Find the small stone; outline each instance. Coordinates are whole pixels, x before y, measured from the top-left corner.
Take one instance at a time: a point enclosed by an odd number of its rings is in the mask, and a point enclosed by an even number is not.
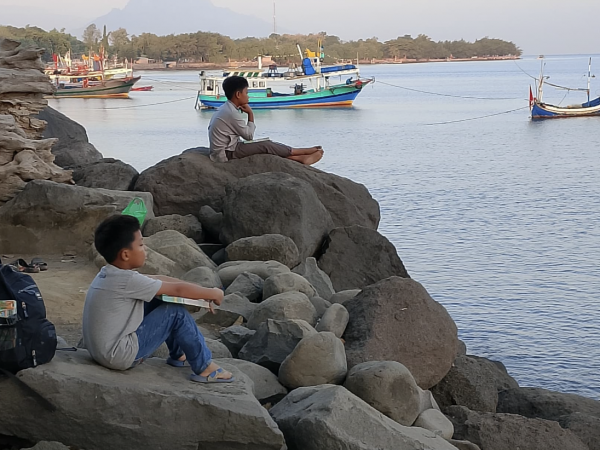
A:
[[[229,350],[224,344],[219,341],[207,338],[205,338],[206,345],[210,350],[212,354],[213,359],[218,358],[232,358],[231,352]]]
[[[339,304],[334,304],[328,308],[319,321],[315,329],[319,332],[332,332],[336,337],[341,338],[345,330],[349,320],[349,313],[343,305]]]
[[[200,222],[205,232],[206,238],[215,243],[219,243],[219,235],[221,228],[223,218],[223,214],[214,210],[214,209],[207,205],[201,207],[198,216]]]
[[[230,261],[222,264],[218,268],[218,273],[225,287],[228,287],[241,273],[246,272],[252,273],[259,276],[264,280],[273,275],[290,272],[290,269],[286,266],[276,261]]]

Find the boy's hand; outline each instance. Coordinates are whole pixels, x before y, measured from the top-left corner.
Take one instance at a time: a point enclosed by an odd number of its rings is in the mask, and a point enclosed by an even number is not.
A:
[[[206,300],[209,302],[209,309],[212,314],[216,314],[213,304],[214,303],[219,306],[220,306],[222,302],[224,297],[224,293],[221,289],[217,288],[212,288],[215,292],[215,298]]]
[[[240,110],[243,112],[247,113],[249,115],[253,113],[253,112],[249,104],[245,104],[245,105],[240,106]]]

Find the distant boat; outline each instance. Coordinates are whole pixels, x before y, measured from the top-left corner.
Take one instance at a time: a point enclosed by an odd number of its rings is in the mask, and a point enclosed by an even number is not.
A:
[[[100,82],[93,85],[86,85],[86,83],[71,85],[60,84],[52,95],[45,96],[48,98],[128,98],[130,91],[134,85],[142,77],[135,77],[127,79],[114,79]]]
[[[549,83],[545,80],[549,77],[544,77],[543,72],[543,63],[539,78],[537,81],[537,96],[534,98],[530,88],[530,97],[531,119],[534,120],[538,119],[559,118],[594,116],[600,116],[600,97],[594,99],[590,99],[591,57],[588,68],[588,83],[587,88],[570,88]],[[542,101],[544,83],[559,89],[574,91],[580,91],[587,92],[588,101],[583,103],[567,106],[559,106],[547,104]]]
[[[153,86],[142,86],[140,87],[134,87],[130,90],[133,91],[151,91],[153,90]]]
[[[240,76],[246,78],[249,84],[249,105],[253,108],[294,108],[349,107],[364,87],[373,81],[373,79],[361,78],[359,70],[355,65],[347,64],[332,66],[321,66],[324,55],[324,49],[319,41],[320,54],[306,50],[306,58],[298,47],[302,61],[302,67],[293,67],[284,72],[280,72],[275,64],[269,66],[268,71],[252,70],[225,71],[221,76],[206,76],[203,71],[200,75],[201,86],[197,96],[196,108],[217,108],[225,103],[227,99],[222,89],[222,83],[229,76]],[[340,80],[336,83],[338,76]]]

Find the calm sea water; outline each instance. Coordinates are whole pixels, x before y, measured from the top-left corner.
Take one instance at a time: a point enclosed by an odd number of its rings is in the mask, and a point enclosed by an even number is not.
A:
[[[600,398],[600,278],[597,267],[600,257],[600,117],[531,123],[526,109],[476,120],[469,119],[526,107],[531,79],[520,69],[537,76],[541,62],[533,58],[518,61],[443,63],[363,67],[363,74],[381,81],[363,91],[352,109],[257,111],[258,137],[270,137],[296,146],[322,144],[327,154],[317,167],[366,184],[383,209],[380,231],[394,243],[411,276],[425,285],[431,295],[449,310],[470,353],[501,360],[522,386],[536,386]],[[206,129],[212,112],[193,110],[198,73],[191,72],[145,72],[141,84],[153,84],[156,91],[133,93],[131,100],[96,100],[60,99],[50,105],[86,126],[91,142],[107,157],[122,158],[140,171],[191,146],[207,145]],[[547,58],[545,72],[553,83],[586,87],[587,59],[573,56]],[[546,89],[545,101],[566,104],[585,100],[584,94]],[[388,84],[454,95],[502,99],[480,100],[429,95],[393,87]],[[600,95],[600,82],[593,78],[593,94]]]

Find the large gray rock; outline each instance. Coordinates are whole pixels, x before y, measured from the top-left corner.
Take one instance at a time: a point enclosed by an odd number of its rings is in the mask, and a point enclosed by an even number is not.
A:
[[[452,423],[442,412],[437,409],[428,409],[419,414],[418,418],[414,423],[414,427],[420,427],[433,432],[441,436],[446,439],[451,439],[454,433],[454,428]]]
[[[319,332],[332,332],[336,337],[341,338],[347,326],[349,319],[349,313],[343,305],[339,304],[333,304],[324,312],[315,329]]]
[[[259,276],[248,272],[244,272],[237,276],[233,282],[229,285],[225,291],[226,295],[234,293],[240,293],[252,302],[258,303],[262,301],[262,295],[264,280]]]
[[[318,267],[317,260],[313,257],[309,257],[301,264],[295,267],[292,271],[302,276],[314,287],[317,292],[317,295],[322,298],[329,301],[335,293],[332,283],[328,275]]]
[[[360,364],[354,367],[349,372],[344,387],[376,409],[401,425],[412,426],[419,415],[421,402],[420,390],[408,369],[400,363],[391,361],[372,361]]]
[[[201,249],[188,238],[179,232],[172,230],[165,230],[157,233],[144,239],[145,245],[150,248],[174,261],[186,271],[186,272],[198,267],[208,267],[212,269],[217,269],[216,264],[207,256],[203,253]]]
[[[325,385],[313,387],[306,387],[297,389],[288,394],[282,401],[270,410],[272,416],[285,436],[287,446],[291,450],[414,450],[455,450],[457,449],[440,437],[427,430],[402,426],[379,412],[341,386]]]
[[[225,363],[221,365],[235,374],[237,380],[230,384],[201,384],[188,381],[189,371],[167,367],[162,359],[151,359],[134,369],[122,372],[109,370],[94,363],[85,350],[75,352],[58,352],[51,363],[19,372],[18,378],[55,406],[56,410],[51,412],[41,407],[13,382],[0,382],[0,396],[2,400],[0,411],[0,434],[15,435],[36,442],[41,440],[60,441],[88,450],[103,450],[117,447],[132,450],[146,450],[150,448],[198,448],[213,450],[229,448],[264,449],[280,450],[284,443],[282,435],[266,411],[252,394],[252,382],[235,367]],[[170,408],[160,408],[167,402]]]
[[[312,256],[317,252],[328,233],[333,227],[331,216],[320,201],[316,193],[310,184],[292,176],[282,173],[263,173],[244,178],[227,185],[225,197],[223,201],[223,222],[220,237],[221,243],[230,244],[242,238],[270,234],[279,234],[290,237],[296,245],[301,258]]]
[[[174,215],[169,215],[152,218],[146,222],[143,231],[143,236],[150,236],[162,231],[170,230],[174,230],[193,240],[198,243],[203,242],[204,236],[201,224],[197,218],[191,214],[186,216]]]
[[[579,437],[583,443],[587,445],[590,450],[600,450],[600,417],[596,417],[577,412],[564,416],[563,416],[558,419],[560,426],[569,430]]]
[[[308,297],[314,297],[316,294],[314,287],[305,279],[301,276],[295,273],[290,272],[271,276],[265,280],[263,287],[263,301],[273,296],[287,292],[300,292],[304,294]]]
[[[74,168],[87,165],[101,160],[103,156],[89,141],[85,128],[76,122],[59,112],[48,106],[38,114],[38,118],[47,122],[42,138],[58,138],[58,142],[52,147],[52,152],[56,157],[54,163],[64,168]]]
[[[290,269],[286,266],[276,261],[268,261],[264,262],[260,261],[235,261],[222,264],[218,267],[218,273],[223,283],[226,288],[241,274],[245,272],[252,273],[261,277],[263,280],[273,275],[290,272]]]
[[[587,446],[574,434],[570,431],[562,429],[557,422],[538,419],[532,419],[512,414],[483,413],[471,411],[461,406],[451,406],[447,412],[449,419],[453,422],[455,431],[454,438],[468,440],[478,445],[484,450],[513,450],[517,449],[536,450],[588,450]]]
[[[347,363],[343,343],[333,333],[323,332],[308,336],[302,339],[291,353],[282,363],[279,370],[279,381],[285,386],[291,389],[301,387],[328,384],[340,384],[345,379],[347,371]]]
[[[222,200],[225,195],[225,186],[231,182],[255,174],[269,172],[284,172],[309,183],[316,192],[321,202],[329,212],[336,227],[352,225],[356,224],[376,229],[380,220],[379,206],[364,186],[345,178],[302,165],[284,158],[278,158],[268,155],[259,155],[230,161],[226,164],[216,164],[203,154],[202,149],[193,149],[163,161],[143,172],[136,183],[136,190],[147,191],[155,195],[157,214],[196,214],[200,205],[208,205],[217,211],[222,211]]]
[[[247,326],[251,329],[256,329],[268,319],[281,320],[297,319],[304,320],[312,326],[316,325],[317,317],[317,313],[313,305],[305,294],[298,292],[286,292],[271,297],[257,305],[250,317]]]
[[[169,276],[177,278],[181,277],[185,272],[181,266],[169,258],[159,253],[148,247],[146,249],[146,259],[144,265],[137,270],[142,274],[151,275],[158,275]]]
[[[266,234],[261,236],[254,236],[242,238],[233,242],[226,247],[227,257],[228,261],[237,261],[241,260],[256,261],[267,261],[272,260],[280,262],[290,268],[294,267],[299,263],[300,259],[298,249],[293,240],[286,236],[279,234]]]
[[[211,242],[220,243],[219,237],[222,225],[223,218],[223,214],[220,212],[216,212],[214,209],[207,205],[201,207],[198,216],[199,220],[201,223],[202,227],[206,234],[206,238]]]
[[[256,332],[255,330],[251,330],[241,325],[233,325],[220,331],[219,334],[221,341],[230,351],[233,357],[237,358],[239,352],[248,341]]]
[[[392,276],[410,278],[392,243],[386,238],[373,229],[356,225],[332,230],[323,245],[323,253],[318,262],[319,266],[330,278],[334,288],[337,291],[362,288]]]
[[[73,173],[73,179],[77,185],[92,188],[100,188],[125,191],[132,190],[139,174],[137,170],[130,165],[113,158],[105,158],[100,160],[76,169]]]
[[[222,283],[218,275],[215,270],[209,267],[197,267],[187,272],[182,278],[183,281],[194,283],[207,288],[222,288]]]
[[[54,442],[56,441],[51,442],[47,441],[41,441],[36,444],[36,445],[32,447],[28,447],[28,450],[70,450],[70,448],[59,442]],[[23,450],[27,450],[25,449],[20,449]]]
[[[444,307],[432,299],[422,285],[408,278],[392,277],[365,288],[359,295],[343,303],[351,316],[344,335],[349,367],[367,361],[397,361],[408,368],[421,388],[427,389],[437,384],[449,371],[455,358],[458,342],[456,325]]]
[[[270,371],[264,367],[251,362],[238,359],[220,359],[220,362],[225,362],[236,367],[253,381],[254,385],[253,390],[255,396],[262,404],[269,403],[276,403],[282,399],[288,392],[286,388],[280,384],[276,376]]]
[[[27,183],[24,189],[14,198],[0,207],[0,247],[4,253],[27,254],[62,254],[69,251],[87,253],[93,240],[94,232],[99,223],[106,218],[123,210],[136,195],[143,199],[148,210],[147,220],[152,218],[152,196],[147,193],[118,191],[95,189],[56,183],[49,181],[35,180]]]
[[[516,414],[532,418],[539,418],[551,420],[557,420],[562,416],[568,415],[578,412],[591,416],[600,418],[600,401],[573,394],[561,393],[539,388],[514,388],[500,392],[497,412]]]
[[[343,304],[347,301],[352,299],[358,295],[361,291],[361,289],[349,289],[351,290],[346,290],[338,292],[332,295],[329,301],[332,303],[336,303]]]
[[[207,346],[210,350],[214,359],[223,358],[232,358],[232,354],[229,350],[224,344],[217,340],[208,338],[205,338],[205,342]]]
[[[325,312],[332,304],[326,300],[320,297],[316,296],[317,297],[310,297],[310,300],[317,312],[317,317],[322,317]]]
[[[459,356],[446,376],[435,386],[431,390],[437,401],[443,409],[452,405],[464,406],[474,411],[495,412],[498,402],[498,391],[511,388],[518,388],[517,382],[504,371],[504,372],[493,362],[487,359],[468,356]]]
[[[301,340],[306,337],[318,333],[305,320],[273,320],[269,319],[259,327],[255,334],[253,335],[239,352],[239,358],[264,366],[273,372],[277,373],[281,364],[294,349]]]
[[[228,327],[237,322],[239,317],[242,317],[244,321],[248,321],[254,311],[258,305],[251,302],[246,298],[234,293],[225,296],[221,305],[215,309],[215,315],[207,311],[207,312],[195,321],[200,324],[214,324],[225,327]]]

